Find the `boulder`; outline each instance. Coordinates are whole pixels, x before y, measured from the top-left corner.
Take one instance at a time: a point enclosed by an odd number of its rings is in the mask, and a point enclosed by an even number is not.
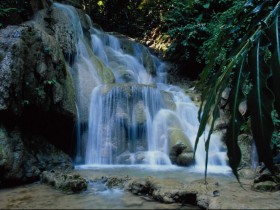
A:
[[[238,136],[238,144],[240,148],[241,152],[241,156],[240,167],[245,168],[252,168],[253,160],[253,137],[250,135],[244,134],[242,134]]]
[[[72,162],[70,157],[64,153],[73,154],[74,144],[72,136],[77,117],[76,108],[76,99],[73,81],[69,70],[65,61],[65,50],[68,46],[63,49],[49,25],[55,22],[48,19],[52,9],[48,8],[39,12],[33,21],[26,22],[19,26],[8,26],[0,31],[0,128],[1,132],[0,155],[2,158],[0,164],[0,169],[1,173],[0,178],[1,185],[9,186],[31,181],[37,180],[41,171],[54,168],[58,166],[62,168],[72,168]]]
[[[163,98],[163,100],[167,108],[175,111],[176,109],[176,105],[173,99],[173,97],[171,93],[166,91],[160,91]]]
[[[44,137],[32,136],[27,136],[22,133],[20,129],[16,128],[12,129],[7,129],[1,125],[0,128],[0,186],[12,186],[25,183],[31,182],[39,179],[40,173],[45,170],[57,169],[64,170],[73,170],[73,164],[71,158],[66,154],[48,142]]]
[[[130,191],[134,194],[139,195],[151,197],[153,199],[165,203],[174,203],[179,202],[177,203],[187,204],[198,205],[203,208],[208,208],[209,206],[208,196],[206,196],[207,192],[214,191],[217,187],[213,179],[207,179],[208,184],[205,186],[205,180],[199,180],[191,182],[183,186],[180,182],[169,179],[158,179],[154,177],[145,177],[147,178],[137,179],[131,180],[128,184],[126,189]]]
[[[256,190],[257,191],[266,191],[271,192],[280,190],[280,184],[272,181],[263,181],[265,182],[254,183],[252,187],[252,189]]]
[[[190,165],[194,163],[193,152],[193,148],[188,138],[184,133],[182,130],[175,128],[170,128],[168,132],[169,138],[169,156],[172,163],[184,166],[186,166]]]

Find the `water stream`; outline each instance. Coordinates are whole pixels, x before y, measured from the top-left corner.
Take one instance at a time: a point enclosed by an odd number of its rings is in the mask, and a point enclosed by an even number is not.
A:
[[[92,26],[86,37],[77,12],[73,7],[56,3],[55,7],[62,10],[70,19],[75,33],[76,53],[74,61],[71,65],[77,93],[78,125],[77,164],[87,168],[93,165],[131,165],[140,164],[156,166],[161,165],[171,165],[175,162],[172,158],[172,148],[180,142],[188,146],[183,155],[188,156],[192,155],[195,139],[199,124],[197,118],[198,108],[185,93],[183,89],[167,83],[167,75],[165,63],[150,53],[146,47],[119,34],[107,33]],[[212,134],[209,154],[215,154],[209,157],[209,168],[216,166],[227,167],[225,152],[221,152],[222,144],[218,134]],[[204,169],[205,155],[204,142],[202,138],[195,156],[195,167]],[[205,133],[207,137],[207,128]]]

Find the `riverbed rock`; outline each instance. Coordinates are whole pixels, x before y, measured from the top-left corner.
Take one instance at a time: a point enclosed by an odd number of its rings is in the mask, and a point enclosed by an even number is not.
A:
[[[280,190],[280,173],[276,171],[274,174],[269,171],[265,166],[261,164],[261,165],[257,167],[256,171],[256,175],[253,182],[252,189],[258,191],[276,191]]]
[[[49,184],[50,185],[57,189],[61,190],[66,193],[78,193],[87,189],[87,180],[83,178],[78,174],[69,174],[59,171],[55,171],[51,170],[53,171],[44,171],[41,175],[40,180],[41,178],[41,183]]]
[[[273,181],[262,181],[264,182],[255,183],[253,184],[252,189],[256,190],[257,191],[266,191],[271,192],[280,190],[280,184]]]
[[[204,180],[198,180],[185,184],[179,182],[175,180],[169,179],[158,179],[154,177],[147,177],[140,179],[135,179],[129,182],[127,189],[133,193],[139,196],[146,196],[150,197],[155,200],[165,203],[177,203],[197,205],[204,208],[208,208],[209,204],[208,197],[206,196],[208,192],[215,191],[217,188],[216,182],[214,180],[208,179],[208,184],[206,185]]]

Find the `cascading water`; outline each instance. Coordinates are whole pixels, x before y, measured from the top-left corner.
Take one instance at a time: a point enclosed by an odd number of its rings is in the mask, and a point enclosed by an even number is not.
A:
[[[72,22],[75,33],[76,51],[75,59],[72,65],[73,76],[77,91],[80,129],[78,133],[80,141],[77,154],[81,156],[82,161],[87,165],[96,164],[138,164],[171,165],[174,160],[172,148],[181,143],[189,144],[181,158],[192,155],[195,139],[199,124],[197,117],[198,109],[182,89],[176,86],[167,84],[165,64],[149,52],[147,48],[120,35],[104,32],[91,26],[88,38],[84,35],[78,14],[73,7],[55,3],[55,7],[64,11]],[[209,165],[226,165],[225,153],[220,151],[222,144],[218,135],[213,134],[211,139],[210,150],[209,154],[216,154],[209,157]],[[197,166],[205,166],[205,151],[202,139],[197,149],[195,162]]]

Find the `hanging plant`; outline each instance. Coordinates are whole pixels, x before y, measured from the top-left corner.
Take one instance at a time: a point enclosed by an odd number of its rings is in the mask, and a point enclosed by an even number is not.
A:
[[[229,164],[234,174],[238,178],[237,169],[241,159],[241,153],[237,141],[244,118],[238,110],[239,105],[246,97],[249,115],[251,119],[251,128],[253,136],[257,149],[259,161],[264,163],[271,172],[275,172],[272,160],[271,144],[271,140],[274,130],[274,126],[271,115],[273,110],[280,114],[280,55],[279,32],[279,24],[280,2],[268,0],[264,1],[256,1],[250,0],[243,6],[244,10],[236,14],[232,21],[223,25],[220,32],[210,48],[212,50],[208,55],[208,63],[201,74],[198,86],[202,91],[202,102],[200,107],[199,116],[200,125],[196,140],[195,150],[211,116],[212,120],[209,134],[205,140],[206,158],[206,162],[205,177],[207,173],[208,155],[211,134],[212,134],[215,120],[219,117],[219,104],[221,100],[222,93],[226,88],[230,88],[230,96],[228,100],[228,104],[230,108],[231,117],[226,137],[226,143],[228,151]],[[216,59],[223,50],[229,40],[235,40],[232,49],[226,53],[225,59],[218,63]],[[246,85],[251,86],[246,96],[243,90]],[[251,84],[247,84],[248,80]]]

